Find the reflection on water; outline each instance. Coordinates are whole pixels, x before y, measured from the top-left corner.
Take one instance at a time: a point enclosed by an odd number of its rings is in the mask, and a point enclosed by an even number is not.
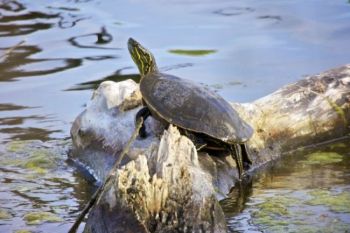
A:
[[[47,20],[59,17],[57,14],[49,14],[35,11],[29,12],[21,12],[25,10],[24,5],[16,1],[2,1],[1,7],[4,11],[0,20],[0,33],[0,37],[17,36],[29,34],[39,30],[46,30],[52,27],[53,25],[52,23],[48,23]],[[24,23],[18,24],[17,21],[34,21],[33,24],[29,23]],[[35,22],[41,19],[45,20],[47,22]],[[11,12],[11,16],[7,14]],[[7,23],[9,24],[2,24]]]
[[[277,15],[262,15],[264,16],[259,16],[256,18],[260,19],[273,20],[277,22],[282,20],[282,17]]]
[[[63,71],[69,69],[80,66],[82,63],[82,59],[66,58],[68,59],[51,59],[39,58],[41,59],[29,58],[43,51],[38,46],[21,45],[13,49],[10,54],[6,56],[2,63],[0,63],[0,70],[1,74],[0,81],[10,81],[13,79],[21,77],[29,77],[45,75]],[[1,49],[4,51],[11,49],[11,47],[7,48]]]
[[[31,108],[33,107],[23,106],[16,105],[9,103],[0,103],[0,111],[10,111],[19,110]]]
[[[249,7],[228,7],[224,9],[221,9],[213,11],[214,14],[217,14],[223,16],[236,16],[253,12],[256,11],[253,8]]]
[[[138,83],[140,79],[140,75],[138,74],[123,74],[123,70],[127,70],[131,68],[130,67],[126,67],[118,70],[116,72],[101,79],[91,81],[87,82],[80,83],[76,85],[73,87],[66,89],[66,91],[86,90],[96,90],[100,83],[101,83],[105,81],[113,81],[117,82],[124,81],[130,79]]]
[[[350,227],[350,150],[349,137],[344,140],[331,144],[294,153],[285,157],[269,168],[256,174],[254,178],[242,187],[235,188],[232,192],[232,197],[222,201],[223,208],[226,213],[229,226],[232,232],[346,232]]]
[[[90,39],[88,38],[92,37],[93,43],[98,44],[105,44],[109,43],[113,40],[113,36],[109,33],[107,31],[105,28],[106,27],[102,27],[100,32],[77,36],[69,39],[68,40],[71,44],[73,46],[80,48],[92,48],[101,49],[116,50],[119,48],[111,48],[98,46],[90,45],[85,45],[81,42],[79,42],[79,40]]]
[[[0,129],[0,133],[8,135],[8,139],[30,140],[30,139],[34,138],[45,141],[51,139],[50,135],[53,133],[62,132],[59,130],[48,130],[40,128],[29,127],[23,128],[25,127],[10,127],[6,128],[2,128]],[[25,120],[31,119],[32,120],[42,119],[43,118],[33,116],[35,117],[18,117],[18,119],[21,123]]]
[[[33,138],[46,141],[46,140],[50,139],[50,134],[53,133],[61,131],[59,130],[48,130],[44,128],[28,127],[23,127],[25,124],[25,122],[35,121],[44,122],[49,120],[51,116],[47,116],[31,115],[25,116],[21,114],[22,110],[30,110],[36,107],[31,107],[9,104],[3,103],[5,104],[0,104],[0,113],[5,112],[11,112],[11,115],[6,117],[5,114],[0,114],[0,134],[7,135],[8,139],[29,140]],[[15,115],[13,112],[17,113],[19,115]]]
[[[124,81],[130,79],[136,82],[137,84],[140,80],[140,74],[136,73],[132,74],[125,74],[125,70],[128,70],[134,68],[132,67],[126,67],[118,70],[114,73],[105,77],[100,79],[87,82],[85,82],[74,85],[74,87],[69,88],[64,91],[68,91],[87,90],[96,90],[100,83],[101,83],[105,81],[110,81],[119,82]],[[163,72],[192,66],[191,62],[186,64],[180,64],[166,67],[162,67],[159,69]]]

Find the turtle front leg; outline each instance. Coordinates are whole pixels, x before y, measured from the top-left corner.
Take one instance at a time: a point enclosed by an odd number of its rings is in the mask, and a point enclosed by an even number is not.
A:
[[[242,152],[241,145],[239,144],[233,144],[231,147],[231,155],[235,157],[234,158],[236,162],[238,171],[239,179],[241,180],[243,173],[243,163]],[[234,152],[236,153],[233,153],[232,147],[234,147]]]
[[[135,119],[135,125],[137,125],[137,122],[142,118],[143,121],[139,133],[138,133],[141,138],[146,138],[147,135],[145,125],[145,121],[151,114],[149,109],[147,108],[149,107],[142,107],[137,113]]]

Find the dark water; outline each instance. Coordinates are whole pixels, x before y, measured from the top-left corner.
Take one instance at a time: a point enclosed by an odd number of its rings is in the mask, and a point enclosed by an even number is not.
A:
[[[45,232],[54,226],[55,232],[65,232],[69,221],[89,195],[89,189],[84,182],[65,161],[66,151],[56,151],[57,147],[63,148],[60,143],[69,137],[69,132],[72,121],[83,109],[97,85],[104,80],[140,79],[126,49],[126,41],[131,36],[138,40],[154,53],[161,70],[208,85],[230,101],[251,101],[275,90],[285,84],[293,82],[305,75],[312,74],[350,62],[350,3],[346,0],[275,1],[259,0],[238,1],[156,0],[147,1],[83,0],[49,1],[39,0],[16,1],[0,0],[0,144],[2,148],[0,166],[0,208],[13,209],[12,218],[0,221],[0,232],[10,232],[27,226],[22,217],[27,213],[36,210],[52,212],[63,218],[65,223],[47,223],[31,227]],[[37,158],[31,152],[7,151],[5,144],[14,140],[34,140],[35,148],[46,148],[58,157],[59,164],[57,169],[50,167],[32,171],[35,177],[26,177],[29,168],[23,163],[9,162],[9,157]],[[35,197],[23,198],[21,193],[13,190],[23,183],[35,184]],[[68,209],[54,208],[58,199],[65,199],[63,206]],[[36,174],[43,174],[41,179],[35,179]],[[58,195],[52,198],[52,192]],[[56,177],[62,177],[62,182]]]

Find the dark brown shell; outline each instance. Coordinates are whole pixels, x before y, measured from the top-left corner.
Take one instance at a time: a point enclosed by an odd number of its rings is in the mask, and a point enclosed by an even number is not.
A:
[[[246,122],[242,120],[237,112],[232,108],[228,102],[214,92],[204,87],[187,80],[182,79],[171,75],[160,73],[152,73],[142,78],[140,85],[140,89],[144,100],[151,112],[167,122],[191,131],[205,134],[227,143],[241,143],[246,141],[253,135],[253,130]]]

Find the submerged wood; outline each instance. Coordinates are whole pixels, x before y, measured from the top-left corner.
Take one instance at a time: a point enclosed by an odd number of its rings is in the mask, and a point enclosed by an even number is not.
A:
[[[226,225],[224,216],[217,199],[223,199],[236,182],[238,175],[235,162],[228,154],[223,153],[213,156],[206,153],[197,152],[192,142],[180,134],[176,127],[170,126],[166,131],[157,120],[150,118],[146,121],[149,137],[144,140],[136,140],[131,147],[127,157],[123,161],[124,166],[117,171],[115,182],[109,185],[90,213],[84,232],[226,232]],[[294,84],[288,85],[269,95],[250,103],[242,104],[232,103],[232,105],[255,130],[253,137],[247,143],[252,156],[254,167],[272,160],[284,153],[300,147],[344,136],[349,134],[350,106],[350,64],[317,75],[308,77]],[[137,84],[129,80],[121,83],[107,82],[102,83],[94,95],[86,110],[78,116],[73,125],[71,131],[74,146],[70,157],[89,168],[97,179],[103,180],[134,130],[134,116],[141,106],[141,97]]]

